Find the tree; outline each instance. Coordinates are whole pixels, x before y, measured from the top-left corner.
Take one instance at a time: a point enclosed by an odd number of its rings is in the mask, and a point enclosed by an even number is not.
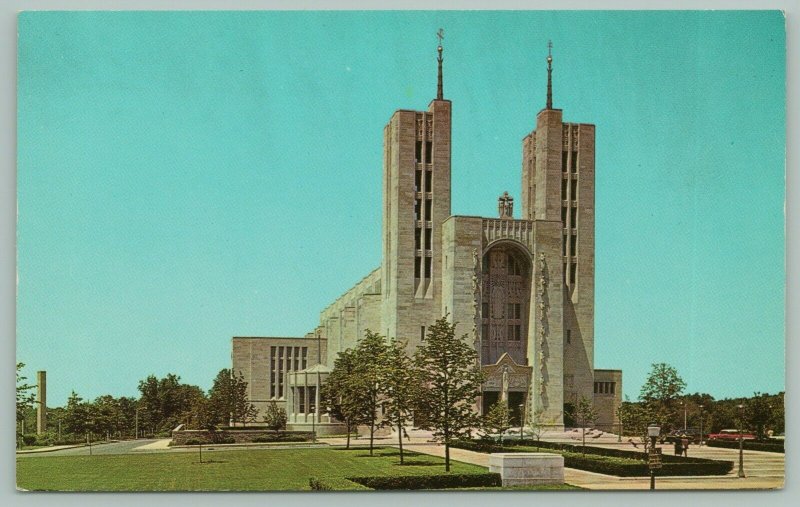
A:
[[[282,408],[278,407],[276,401],[271,401],[268,406],[265,414],[263,420],[270,430],[279,431],[285,429],[287,422],[287,412]]]
[[[770,401],[769,395],[755,392],[753,396],[744,403],[745,419],[752,427],[756,432],[757,438],[761,440],[766,438],[766,428],[773,423],[774,413]]]
[[[197,398],[205,395],[199,387],[180,383],[180,377],[171,373],[159,380],[155,375],[150,375],[145,379],[139,382],[138,388],[141,394],[139,399],[140,417],[140,425],[144,428],[148,428],[151,433],[171,430],[179,424],[186,422],[193,412],[193,407],[196,403]]]
[[[252,422],[257,414],[257,410],[247,397],[247,383],[241,374],[235,375],[231,369],[222,369],[216,376],[209,394],[210,415],[213,423],[219,425],[233,424],[240,422],[246,426],[247,422]]]
[[[353,379],[356,367],[356,355],[354,350],[348,349],[339,353],[334,362],[333,369],[321,389],[320,394],[322,402],[326,407],[329,414],[337,420],[345,424],[347,435],[347,443],[346,448],[350,449],[350,435],[356,429],[358,425],[363,423],[362,416],[368,411],[363,407],[365,399],[359,393],[350,389],[351,385],[355,383]]]
[[[594,409],[590,400],[584,396],[581,397],[577,404],[575,411],[575,418],[580,426],[582,431],[582,454],[585,455],[585,433],[587,424],[593,426],[598,416],[597,412]]]
[[[413,363],[404,350],[404,346],[393,339],[387,347],[382,382],[385,394],[384,407],[384,420],[398,431],[398,441],[400,453],[400,464],[404,463],[403,437],[407,435],[405,427],[413,421],[414,409],[422,391],[418,373],[414,367]]]
[[[675,368],[665,363],[655,363],[641,389],[639,398],[651,407],[662,427],[669,426],[675,415],[675,400],[681,396],[686,385]]]
[[[76,435],[81,435],[87,433],[90,429],[90,411],[89,404],[85,402],[75,391],[72,391],[70,397],[68,398],[67,405],[65,410],[63,423],[67,432]]]
[[[650,442],[647,432],[647,427],[655,420],[655,415],[650,407],[644,403],[631,402],[626,399],[618,409],[617,414],[626,434],[631,434],[635,436],[643,446],[643,451],[646,455]],[[635,444],[634,440],[629,441]]]
[[[544,410],[540,408],[535,410],[530,419],[530,424],[529,426],[531,434],[535,437],[537,444],[537,452],[539,448],[541,437],[546,429],[548,427],[553,424],[553,420],[543,416]]]
[[[425,427],[432,430],[434,439],[445,444],[445,470],[450,471],[450,443],[457,439],[468,436],[472,429],[479,425],[480,420],[474,409],[475,401],[479,394],[484,377],[480,369],[477,354],[467,342],[467,334],[458,339],[455,335],[455,325],[448,322],[446,316],[436,321],[430,328],[425,342],[419,346],[414,355],[414,361],[420,372],[420,380],[427,390],[421,399],[420,410],[424,413]]]
[[[499,433],[501,445],[503,444],[503,433],[511,427],[511,412],[506,402],[498,400],[489,409],[482,419],[482,427],[485,433]]]
[[[373,456],[375,430],[385,422],[378,419],[378,412],[386,392],[386,387],[383,383],[386,377],[388,353],[388,346],[384,337],[367,329],[365,336],[357,345],[354,352],[355,360],[353,374],[349,377],[348,387],[355,395],[359,395],[363,398],[363,402],[357,405],[362,411],[358,418],[368,424],[370,429],[370,456]]]
[[[37,386],[26,384],[27,377],[21,375],[21,370],[25,367],[25,363],[16,363],[16,419],[18,423],[24,419],[26,410],[34,404],[35,400],[35,395],[30,391]]]

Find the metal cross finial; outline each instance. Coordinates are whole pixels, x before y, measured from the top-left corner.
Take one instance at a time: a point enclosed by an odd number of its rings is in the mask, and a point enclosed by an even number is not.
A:
[[[444,37],[444,32],[442,28],[440,28],[436,34],[436,35],[439,40],[439,45],[441,45]]]

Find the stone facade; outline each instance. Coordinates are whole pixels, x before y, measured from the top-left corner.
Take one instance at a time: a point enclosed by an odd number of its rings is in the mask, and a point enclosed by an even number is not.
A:
[[[520,219],[514,219],[513,197],[503,192],[498,201],[498,218],[451,215],[451,103],[442,94],[442,63],[439,59],[439,92],[426,111],[397,110],[384,128],[382,264],[320,313],[320,325],[306,336],[325,343],[321,361],[331,368],[338,353],[356,345],[367,329],[405,341],[409,355],[424,341],[428,326],[445,314],[478,353],[488,378],[478,407],[485,411],[496,399],[523,405],[556,428],[563,427],[564,410],[583,397],[594,401],[606,425],[616,422],[615,408],[621,401],[621,371],[594,370],[594,241],[595,125],[563,122],[563,111],[552,107],[551,61],[548,57],[548,105],[534,117],[533,130],[522,139],[522,189]],[[256,347],[252,353],[243,345],[239,353],[234,352],[234,370],[248,371],[255,385],[253,393],[261,396],[272,372],[270,360]],[[595,393],[596,382],[609,376],[618,386],[613,393]],[[515,378],[524,373],[525,381],[503,388],[503,374],[511,369]],[[271,340],[264,339],[264,347],[272,346]]]
[[[256,420],[260,421],[269,403],[274,401],[278,407],[286,409],[286,399],[288,392],[286,375],[291,372],[303,370],[324,360],[327,353],[327,344],[325,339],[311,335],[302,338],[280,337],[232,337],[232,366],[235,373],[242,374],[248,385],[248,397],[258,411]]]

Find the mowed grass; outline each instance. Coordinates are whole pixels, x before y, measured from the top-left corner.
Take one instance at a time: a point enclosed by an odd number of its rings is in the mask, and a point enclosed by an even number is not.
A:
[[[202,465],[197,453],[131,454],[118,455],[29,457],[17,459],[17,486],[25,490],[66,491],[240,491],[309,490],[309,478],[403,475],[425,475],[444,474],[444,459],[432,456],[405,452],[405,465],[399,465],[399,451],[391,448],[375,449],[375,456],[370,457],[368,449],[355,449],[317,448],[313,449],[277,449],[204,452]],[[451,473],[486,473],[487,468],[451,461]]]

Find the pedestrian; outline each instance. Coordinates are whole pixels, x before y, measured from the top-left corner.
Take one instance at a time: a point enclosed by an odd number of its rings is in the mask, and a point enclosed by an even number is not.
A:
[[[682,444],[683,451],[683,455],[688,458],[688,452],[689,442],[688,438],[683,438],[681,442]]]
[[[674,441],[674,453],[677,457],[678,456],[682,455],[682,440],[678,438],[677,437]]]

